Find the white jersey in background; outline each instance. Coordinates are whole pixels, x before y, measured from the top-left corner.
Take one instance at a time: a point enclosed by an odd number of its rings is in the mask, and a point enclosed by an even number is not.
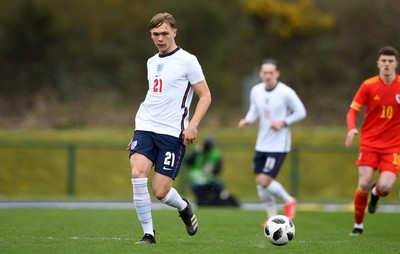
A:
[[[305,107],[293,89],[279,81],[275,88],[269,91],[266,90],[264,82],[256,85],[251,89],[250,98],[250,108],[245,118],[247,122],[254,123],[259,117],[259,130],[255,150],[261,152],[289,152],[291,147],[291,134],[290,129],[288,126],[305,118],[306,114]],[[278,131],[274,130],[270,128],[271,121],[279,121],[282,120],[286,121],[287,126]]]
[[[183,131],[188,126],[189,120],[189,107],[191,103],[194,91],[192,85],[197,83],[205,79],[200,64],[195,56],[178,47],[177,49],[167,54],[163,55],[157,54],[147,60],[148,81],[149,89],[145,99],[141,104],[135,119],[135,130],[142,130],[179,137]]]

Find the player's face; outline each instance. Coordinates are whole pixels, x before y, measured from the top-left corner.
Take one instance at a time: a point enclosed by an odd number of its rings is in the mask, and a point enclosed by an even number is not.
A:
[[[175,42],[176,30],[176,29],[171,28],[169,24],[167,23],[163,23],[158,27],[154,28],[150,30],[151,38],[152,38],[154,43],[159,50],[160,55],[161,54],[165,54],[175,50],[176,46]]]
[[[267,88],[273,88],[277,83],[278,79],[280,75],[280,71],[278,70],[277,69],[276,65],[268,63],[269,64],[263,64],[261,67],[260,72],[259,74],[262,81],[266,84]]]
[[[380,56],[377,62],[377,67],[378,65],[380,75],[387,76],[393,75],[395,72],[398,63],[395,56],[384,55],[380,55]]]

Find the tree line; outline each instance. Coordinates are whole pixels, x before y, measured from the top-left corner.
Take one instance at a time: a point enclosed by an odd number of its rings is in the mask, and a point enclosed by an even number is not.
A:
[[[26,124],[28,119],[34,119],[32,126],[41,127],[72,127],[106,125],[116,125],[125,126],[133,121],[132,114],[146,94],[146,60],[157,52],[147,28],[150,18],[157,12],[169,12],[175,16],[178,27],[177,43],[183,48],[196,55],[201,63],[214,98],[208,119],[210,124],[221,125],[237,121],[245,112],[247,96],[244,83],[257,75],[259,63],[265,57],[275,57],[280,61],[282,69],[282,80],[294,88],[303,100],[309,112],[306,123],[316,125],[339,125],[344,123],[344,116],[353,95],[363,80],[377,74],[376,64],[377,50],[382,46],[389,44],[399,48],[400,29],[396,22],[400,12],[400,2],[388,0],[347,0],[238,0],[190,1],[170,0],[166,1],[148,0],[52,0],[17,0],[0,2],[0,126],[9,127]]]

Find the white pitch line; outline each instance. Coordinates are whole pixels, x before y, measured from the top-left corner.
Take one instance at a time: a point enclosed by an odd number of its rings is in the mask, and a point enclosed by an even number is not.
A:
[[[85,237],[77,236],[73,236],[71,237],[67,237],[67,239],[74,240],[102,240],[119,241],[134,241],[134,239],[132,238],[111,237]],[[39,239],[56,240],[61,240],[66,238],[58,237],[53,237],[49,236],[51,237],[32,237],[35,239]]]

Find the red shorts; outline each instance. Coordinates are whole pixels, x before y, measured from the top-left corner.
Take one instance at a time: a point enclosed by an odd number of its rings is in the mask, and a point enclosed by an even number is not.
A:
[[[357,166],[369,166],[375,170],[379,170],[380,173],[385,171],[392,172],[398,176],[400,171],[400,153],[381,153],[361,146],[358,158],[356,162]]]

